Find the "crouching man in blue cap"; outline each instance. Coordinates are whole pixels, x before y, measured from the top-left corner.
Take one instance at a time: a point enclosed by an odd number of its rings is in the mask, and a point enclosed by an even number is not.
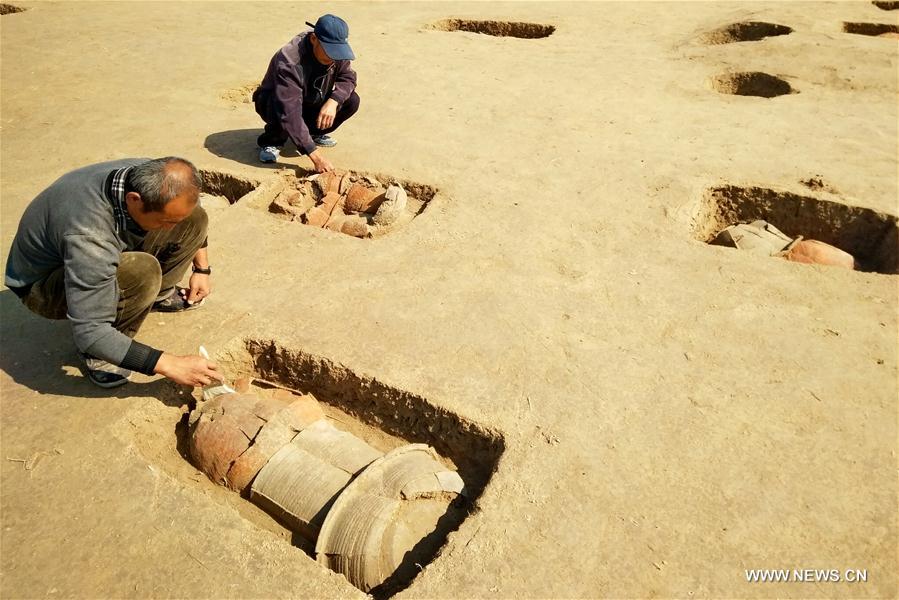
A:
[[[252,96],[256,111],[266,123],[264,132],[257,140],[260,149],[259,160],[267,163],[276,161],[284,144],[289,138],[301,153],[309,156],[317,173],[332,171],[335,166],[321,154],[317,147],[332,147],[337,143],[329,135],[358,110],[360,100],[355,91],[356,74],[349,65],[356,58],[348,43],[348,27],[345,21],[331,14],[326,14],[318,19],[312,29],[297,35],[274,55],[263,80]]]

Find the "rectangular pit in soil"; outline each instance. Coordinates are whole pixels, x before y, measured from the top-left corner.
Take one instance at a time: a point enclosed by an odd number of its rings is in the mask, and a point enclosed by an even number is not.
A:
[[[431,203],[439,191],[432,186],[382,175],[348,171],[342,171],[300,177],[282,171],[280,184],[271,188],[265,199],[259,203],[279,218],[364,239],[381,237],[404,227],[421,214]]]
[[[202,185],[200,196],[201,205],[206,209],[213,208],[224,208],[234,204],[257,190],[261,182],[233,174],[212,170],[201,169]]]
[[[269,383],[313,395],[326,406],[349,415],[353,420],[348,429],[376,447],[383,444],[382,440],[392,439],[407,443],[424,443],[434,447],[440,455],[455,464],[474,498],[479,495],[487,483],[503,451],[503,442],[500,435],[432,404],[421,396],[386,385],[374,377],[357,373],[345,366],[298,349],[286,348],[271,340],[248,339],[244,341],[245,349],[241,360],[229,368]]]
[[[230,379],[253,377],[252,394],[259,397],[288,390],[298,395],[312,394],[322,407],[327,424],[316,420],[317,427],[304,428],[288,446],[303,445],[302,437],[315,438],[314,428],[331,440],[338,436],[354,435],[356,447],[364,446],[368,454],[384,455],[356,473],[335,497],[301,527],[268,498],[254,496],[273,481],[275,488],[304,489],[307,478],[290,465],[297,449],[283,447],[256,476],[248,497],[294,532],[293,543],[319,562],[345,574],[352,583],[376,598],[386,598],[411,585],[424,566],[439,556],[449,533],[457,529],[471,513],[496,468],[505,446],[501,435],[434,405],[419,395],[392,386],[327,359],[265,339],[237,339],[217,354],[216,360]],[[407,452],[430,455],[439,478],[455,478],[465,489],[447,507],[444,492],[426,493],[414,502],[401,502],[395,517],[404,524],[393,533],[385,534],[383,548],[393,547],[398,535],[417,540],[398,565],[382,569],[381,574],[394,573],[384,580],[375,576],[367,586],[364,576],[354,581],[350,574],[365,568],[353,566],[342,572],[343,565],[355,559],[352,554],[331,552],[323,548],[337,548],[349,534],[340,530],[339,519],[346,523],[364,521],[367,498],[374,494],[368,486],[370,482],[387,481],[403,470],[378,469]],[[424,527],[416,530],[405,525],[410,510],[424,517]],[[379,543],[372,554],[370,545],[365,556],[381,555]],[[181,427],[181,436],[188,436],[186,421]],[[411,500],[406,486],[401,497]],[[346,461],[356,456],[342,455]],[[373,511],[383,504],[372,504]]]
[[[734,224],[765,220],[791,237],[801,236],[833,245],[853,255],[858,263],[859,270],[887,274],[899,274],[899,228],[896,216],[872,210],[764,187],[724,185],[709,189],[702,198],[693,222],[693,235],[697,240],[708,243],[722,230]]]

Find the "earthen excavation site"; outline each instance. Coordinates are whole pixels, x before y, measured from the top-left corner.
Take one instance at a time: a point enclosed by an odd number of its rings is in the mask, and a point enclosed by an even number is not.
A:
[[[899,2],[729,2],[336,3],[228,2],[23,2],[0,4],[0,214],[4,265],[27,205],[60,176],[83,166],[121,158],[179,156],[196,164],[202,177],[199,202],[207,215],[212,292],[199,310],[149,313],[135,340],[180,356],[207,352],[226,378],[197,388],[137,372],[122,387],[99,389],[84,375],[68,321],[39,318],[7,285],[0,293],[0,598],[895,598],[899,593],[897,454],[899,402]],[[318,148],[335,168],[322,174],[289,142],[266,164],[256,143],[264,124],[254,110],[255,93],[274,51],[327,12],[349,23],[359,111],[331,134],[338,145]]]

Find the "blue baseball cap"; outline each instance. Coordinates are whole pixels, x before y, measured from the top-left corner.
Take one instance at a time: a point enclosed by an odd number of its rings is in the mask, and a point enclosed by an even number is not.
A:
[[[319,41],[329,57],[334,60],[354,60],[355,56],[347,41],[349,32],[348,25],[343,19],[331,14],[327,14],[320,17],[314,25],[308,22],[305,23],[313,28],[316,37]]]

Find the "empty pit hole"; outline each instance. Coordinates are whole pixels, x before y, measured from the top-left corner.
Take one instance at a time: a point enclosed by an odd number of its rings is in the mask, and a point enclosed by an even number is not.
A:
[[[272,189],[266,204],[270,212],[280,218],[318,228],[322,228],[360,238],[375,238],[389,233],[406,225],[422,213],[437,194],[437,189],[428,185],[406,180],[399,180],[388,176],[347,171],[300,177],[289,174],[282,174],[283,185]]]
[[[693,235],[698,240],[708,243],[721,231],[732,225],[762,220],[769,222],[788,236],[821,241],[836,247],[855,256],[858,270],[888,274],[899,274],[899,227],[895,216],[873,210],[761,187],[746,187],[727,185],[709,189],[703,196],[693,224]]]
[[[899,26],[894,24],[876,23],[852,22],[843,22],[843,31],[847,33],[878,37],[899,38]]]
[[[505,443],[500,434],[435,405],[421,396],[386,384],[374,377],[299,349],[285,347],[272,340],[237,338],[216,354],[216,360],[231,383],[239,387],[238,379],[253,378],[248,391],[259,398],[288,391],[294,394],[312,394],[323,411],[326,421],[341,431],[350,434],[381,453],[395,454],[412,444],[425,444],[434,450],[439,464],[458,473],[465,485],[465,493],[446,505],[440,505],[438,496],[425,496],[423,509],[430,517],[428,531],[404,557],[397,570],[381,584],[366,591],[378,600],[387,598],[413,584],[423,567],[439,556],[449,533],[455,530],[475,511],[478,499],[489,482],[505,449]],[[190,415],[186,414],[176,427],[175,448],[167,447],[156,429],[164,425],[149,418],[134,420],[134,440],[144,455],[186,485],[199,487],[219,502],[236,509],[243,518],[260,528],[274,533],[307,554],[297,553],[297,560],[315,559],[325,568],[307,529],[298,530],[290,520],[278,520],[239,494],[214,483],[196,471],[190,453]],[[186,401],[183,390],[173,384],[166,387],[170,406]],[[338,495],[336,500],[325,510],[326,514],[340,506],[344,493],[371,468],[366,466]],[[344,503],[341,508],[345,514],[358,515]],[[195,409],[199,403],[190,398],[190,408]],[[403,503],[399,515],[412,505]]]
[[[534,23],[487,20],[473,20],[450,18],[432,24],[427,28],[435,30],[451,32],[460,31],[483,34],[500,37],[513,37],[527,39],[536,39],[549,37],[555,30],[555,26],[551,25]]]
[[[797,93],[787,81],[776,76],[761,72],[739,72],[722,74],[711,78],[708,82],[710,88],[720,93],[724,94],[770,98],[793,93]]]
[[[758,41],[770,37],[785,35],[792,33],[793,29],[787,26],[765,22],[750,21],[731,24],[707,33],[700,39],[704,44],[717,45],[737,42]]]
[[[899,10],[899,1],[892,1],[874,0],[872,3],[873,5],[882,10]]]
[[[28,9],[5,3],[0,3],[0,16],[10,14],[18,13],[26,11]]]
[[[203,182],[200,197],[201,206],[207,210],[225,208],[235,203],[249,194],[257,190],[259,182],[241,176],[213,170],[200,170]]]

